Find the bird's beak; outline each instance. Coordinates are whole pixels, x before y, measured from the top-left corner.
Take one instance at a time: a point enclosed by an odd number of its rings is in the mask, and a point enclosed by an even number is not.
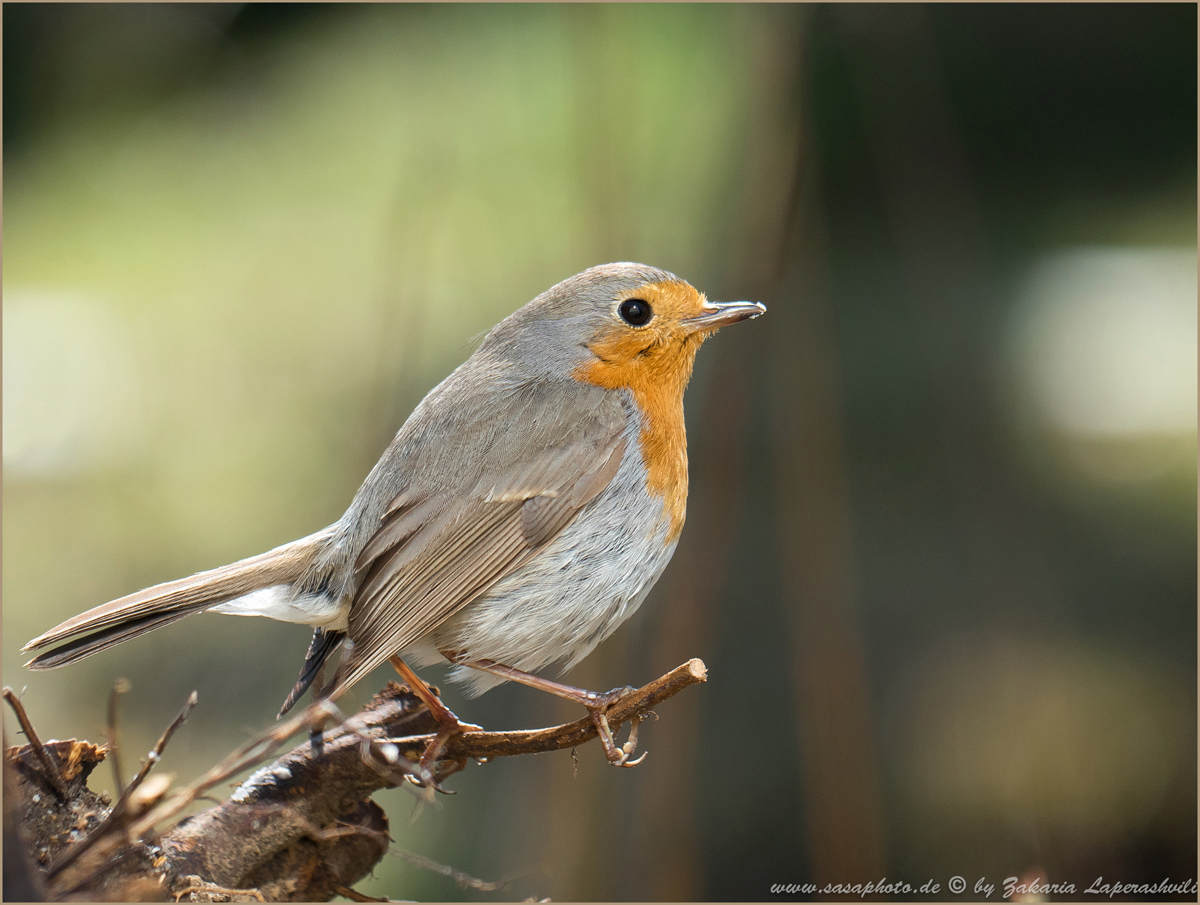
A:
[[[766,307],[760,303],[743,301],[724,303],[712,303],[706,301],[699,315],[682,321],[683,325],[691,332],[709,333],[728,325],[744,320],[754,318],[766,312]]]

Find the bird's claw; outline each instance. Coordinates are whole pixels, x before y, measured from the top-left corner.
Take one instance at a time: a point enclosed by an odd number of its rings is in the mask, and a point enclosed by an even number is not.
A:
[[[457,794],[457,790],[448,790],[437,781],[429,770],[419,766],[411,773],[405,774],[405,779],[416,787],[426,791],[430,790],[447,795]]]
[[[605,751],[606,758],[613,766],[631,768],[641,763],[649,752],[643,752],[637,759],[630,760],[637,747],[638,730],[641,720],[640,716],[635,716],[630,719],[631,725],[629,737],[624,745],[618,747],[615,742],[605,712],[601,710],[592,711],[592,718]]]

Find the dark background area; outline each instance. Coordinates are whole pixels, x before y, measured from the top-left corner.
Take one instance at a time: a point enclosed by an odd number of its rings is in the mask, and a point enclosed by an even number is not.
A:
[[[686,400],[692,483],[687,524],[675,559],[641,611],[568,678],[593,688],[642,683],[697,655],[711,680],[667,703],[641,734],[650,757],[637,770],[609,770],[597,750],[493,763],[453,778],[460,794],[423,810],[401,789],[380,795],[397,845],[484,878],[516,877],[503,893],[481,894],[391,857],[360,890],[398,898],[772,899],[772,883],[935,882],[941,891],[908,899],[979,899],[974,881],[1034,880],[1087,885],[1196,878],[1196,6],[1180,4],[723,6],[19,5],[4,6],[4,681],[19,689],[42,736],[101,738],[111,680],[132,679],[122,718],[127,751],[147,750],[193,687],[202,702],[163,764],[186,781],[271,720],[303,657],[305,628],[204,615],[53,674],[23,671],[18,646],[63,618],[134,589],[261,551],[332,522],[420,396],[469,354],[472,338],[549,285],[597,262],[636,259],[674,271],[716,299],[761,299],[770,314],[707,343]],[[470,703],[446,689],[456,713],[490,728],[547,725],[577,716],[567,704],[506,686]],[[382,671],[355,690],[361,702],[388,677]],[[962,897],[946,892],[953,875],[969,881]]]

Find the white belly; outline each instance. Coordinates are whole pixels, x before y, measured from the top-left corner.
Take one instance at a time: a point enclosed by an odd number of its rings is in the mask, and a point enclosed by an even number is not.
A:
[[[532,673],[558,661],[567,669],[579,662],[637,610],[673,554],[677,540],[666,541],[669,525],[661,498],[645,493],[645,470],[637,442],[630,438],[621,465],[609,486],[540,555],[497,583],[485,594],[404,652],[419,664],[441,661],[438,650],[462,651],[466,659],[488,659]],[[460,666],[449,677],[468,686],[467,694],[476,695],[502,682],[501,678]]]

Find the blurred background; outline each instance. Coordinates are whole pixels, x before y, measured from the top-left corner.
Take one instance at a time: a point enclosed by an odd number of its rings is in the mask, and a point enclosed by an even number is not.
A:
[[[641,612],[568,677],[593,689],[645,682],[698,655],[710,681],[667,702],[641,733],[649,758],[636,770],[611,770],[597,747],[473,766],[449,782],[460,794],[421,809],[403,789],[380,794],[397,847],[509,887],[484,893],[390,855],[358,889],[404,899],[771,899],[773,883],[912,882],[968,881],[1039,877],[1056,884],[1196,877],[1197,13],[1195,5],[614,6],[609,5],[8,5],[4,6],[3,681],[19,690],[42,737],[104,739],[106,698],[116,676],[132,680],[119,715],[128,772],[195,688],[201,702],[158,768],[187,781],[271,722],[304,657],[309,630],[258,619],[199,616],[58,672],[28,673],[18,646],[68,616],[138,588],[257,553],[333,522],[412,407],[495,322],[557,281],[597,263],[631,259],[673,270],[716,299],[761,299],[770,313],[705,345],[686,401],[692,480],[688,522],[675,558]],[[468,703],[450,687],[446,699],[462,717],[494,729],[549,725],[579,716],[570,705],[522,687],[504,687]],[[354,689],[359,704],[392,676],[386,668]]]

